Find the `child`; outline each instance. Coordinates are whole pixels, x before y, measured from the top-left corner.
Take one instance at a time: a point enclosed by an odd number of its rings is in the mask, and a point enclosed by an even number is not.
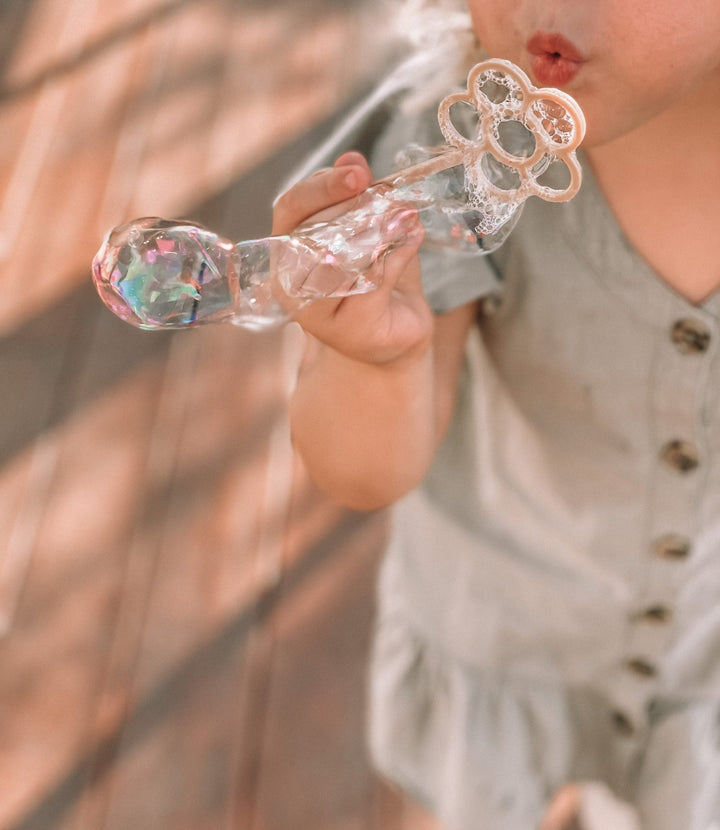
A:
[[[451,830],[524,830],[583,826],[595,830],[589,802],[605,787],[634,810],[621,820],[648,830],[718,830],[720,823],[720,262],[720,3],[714,0],[467,0],[472,29],[488,56],[513,60],[540,86],[559,86],[575,97],[587,116],[583,187],[573,201],[559,206],[531,199],[506,244],[434,286],[441,260],[420,266],[421,229],[387,258],[383,287],[365,296],[316,302],[297,315],[309,338],[291,410],[293,438],[315,480],[337,500],[360,510],[393,505],[393,531],[381,578],[371,689],[371,745],[378,768],[432,808]],[[289,190],[276,204],[274,232],[285,233],[312,214],[361,192],[374,178],[363,156],[352,152]],[[381,162],[408,139],[423,141],[432,119],[399,111],[377,146]],[[602,830],[620,830],[620,818],[608,820]],[[433,20],[458,12],[451,2]]]

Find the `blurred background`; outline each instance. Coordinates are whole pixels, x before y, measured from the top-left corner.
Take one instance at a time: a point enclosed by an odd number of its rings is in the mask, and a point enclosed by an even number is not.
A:
[[[384,532],[384,517],[347,513],[331,505],[310,486],[288,440],[285,403],[302,340],[294,326],[261,335],[223,326],[176,333],[139,332],[116,320],[99,302],[88,278],[91,259],[108,228],[142,215],[192,218],[236,240],[269,233],[271,201],[284,177],[379,75],[389,56],[377,33],[388,30],[382,7],[369,0],[4,0],[0,5],[0,533],[0,827],[4,830],[288,830],[422,827],[423,818],[371,774],[362,744],[365,666],[373,609],[373,580]]]

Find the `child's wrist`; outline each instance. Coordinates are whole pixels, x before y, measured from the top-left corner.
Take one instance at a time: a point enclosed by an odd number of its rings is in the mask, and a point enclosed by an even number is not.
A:
[[[430,364],[431,355],[432,337],[398,353],[384,353],[362,355],[344,352],[341,348],[317,342],[305,361],[305,368],[323,371],[341,378],[358,372],[389,380],[395,377],[411,376],[424,369]]]

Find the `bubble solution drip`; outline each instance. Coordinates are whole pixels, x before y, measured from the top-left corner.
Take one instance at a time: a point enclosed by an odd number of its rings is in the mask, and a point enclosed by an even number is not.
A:
[[[584,119],[574,100],[558,90],[535,89],[521,70],[506,61],[492,60],[476,65],[468,76],[468,92],[450,95],[441,102],[437,118],[448,145],[435,151],[409,147],[405,160],[410,166],[376,183],[357,198],[322,213],[287,235],[234,243],[196,224],[153,217],[139,219],[110,231],[93,262],[93,280],[104,303],[120,318],[142,329],[183,328],[200,324],[228,322],[255,330],[287,322],[304,305],[319,298],[344,297],[370,292],[381,283],[385,254],[404,244],[419,217],[425,231],[424,246],[472,256],[489,253],[503,243],[512,229],[525,200],[532,195],[555,202],[570,199],[580,185],[580,168],[573,151],[584,134]]]

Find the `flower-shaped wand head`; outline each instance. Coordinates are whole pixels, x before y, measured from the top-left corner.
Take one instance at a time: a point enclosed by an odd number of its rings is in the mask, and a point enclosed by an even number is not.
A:
[[[463,164],[470,204],[480,213],[479,233],[490,234],[506,222],[526,199],[533,195],[552,202],[568,201],[577,193],[581,182],[581,170],[575,151],[584,137],[585,121],[582,111],[572,97],[556,89],[534,87],[525,73],[511,62],[500,59],[491,59],[475,65],[468,75],[467,91],[449,95],[441,101],[437,118],[448,148],[434,158],[387,177],[384,181],[396,187],[427,177],[448,167]]]

